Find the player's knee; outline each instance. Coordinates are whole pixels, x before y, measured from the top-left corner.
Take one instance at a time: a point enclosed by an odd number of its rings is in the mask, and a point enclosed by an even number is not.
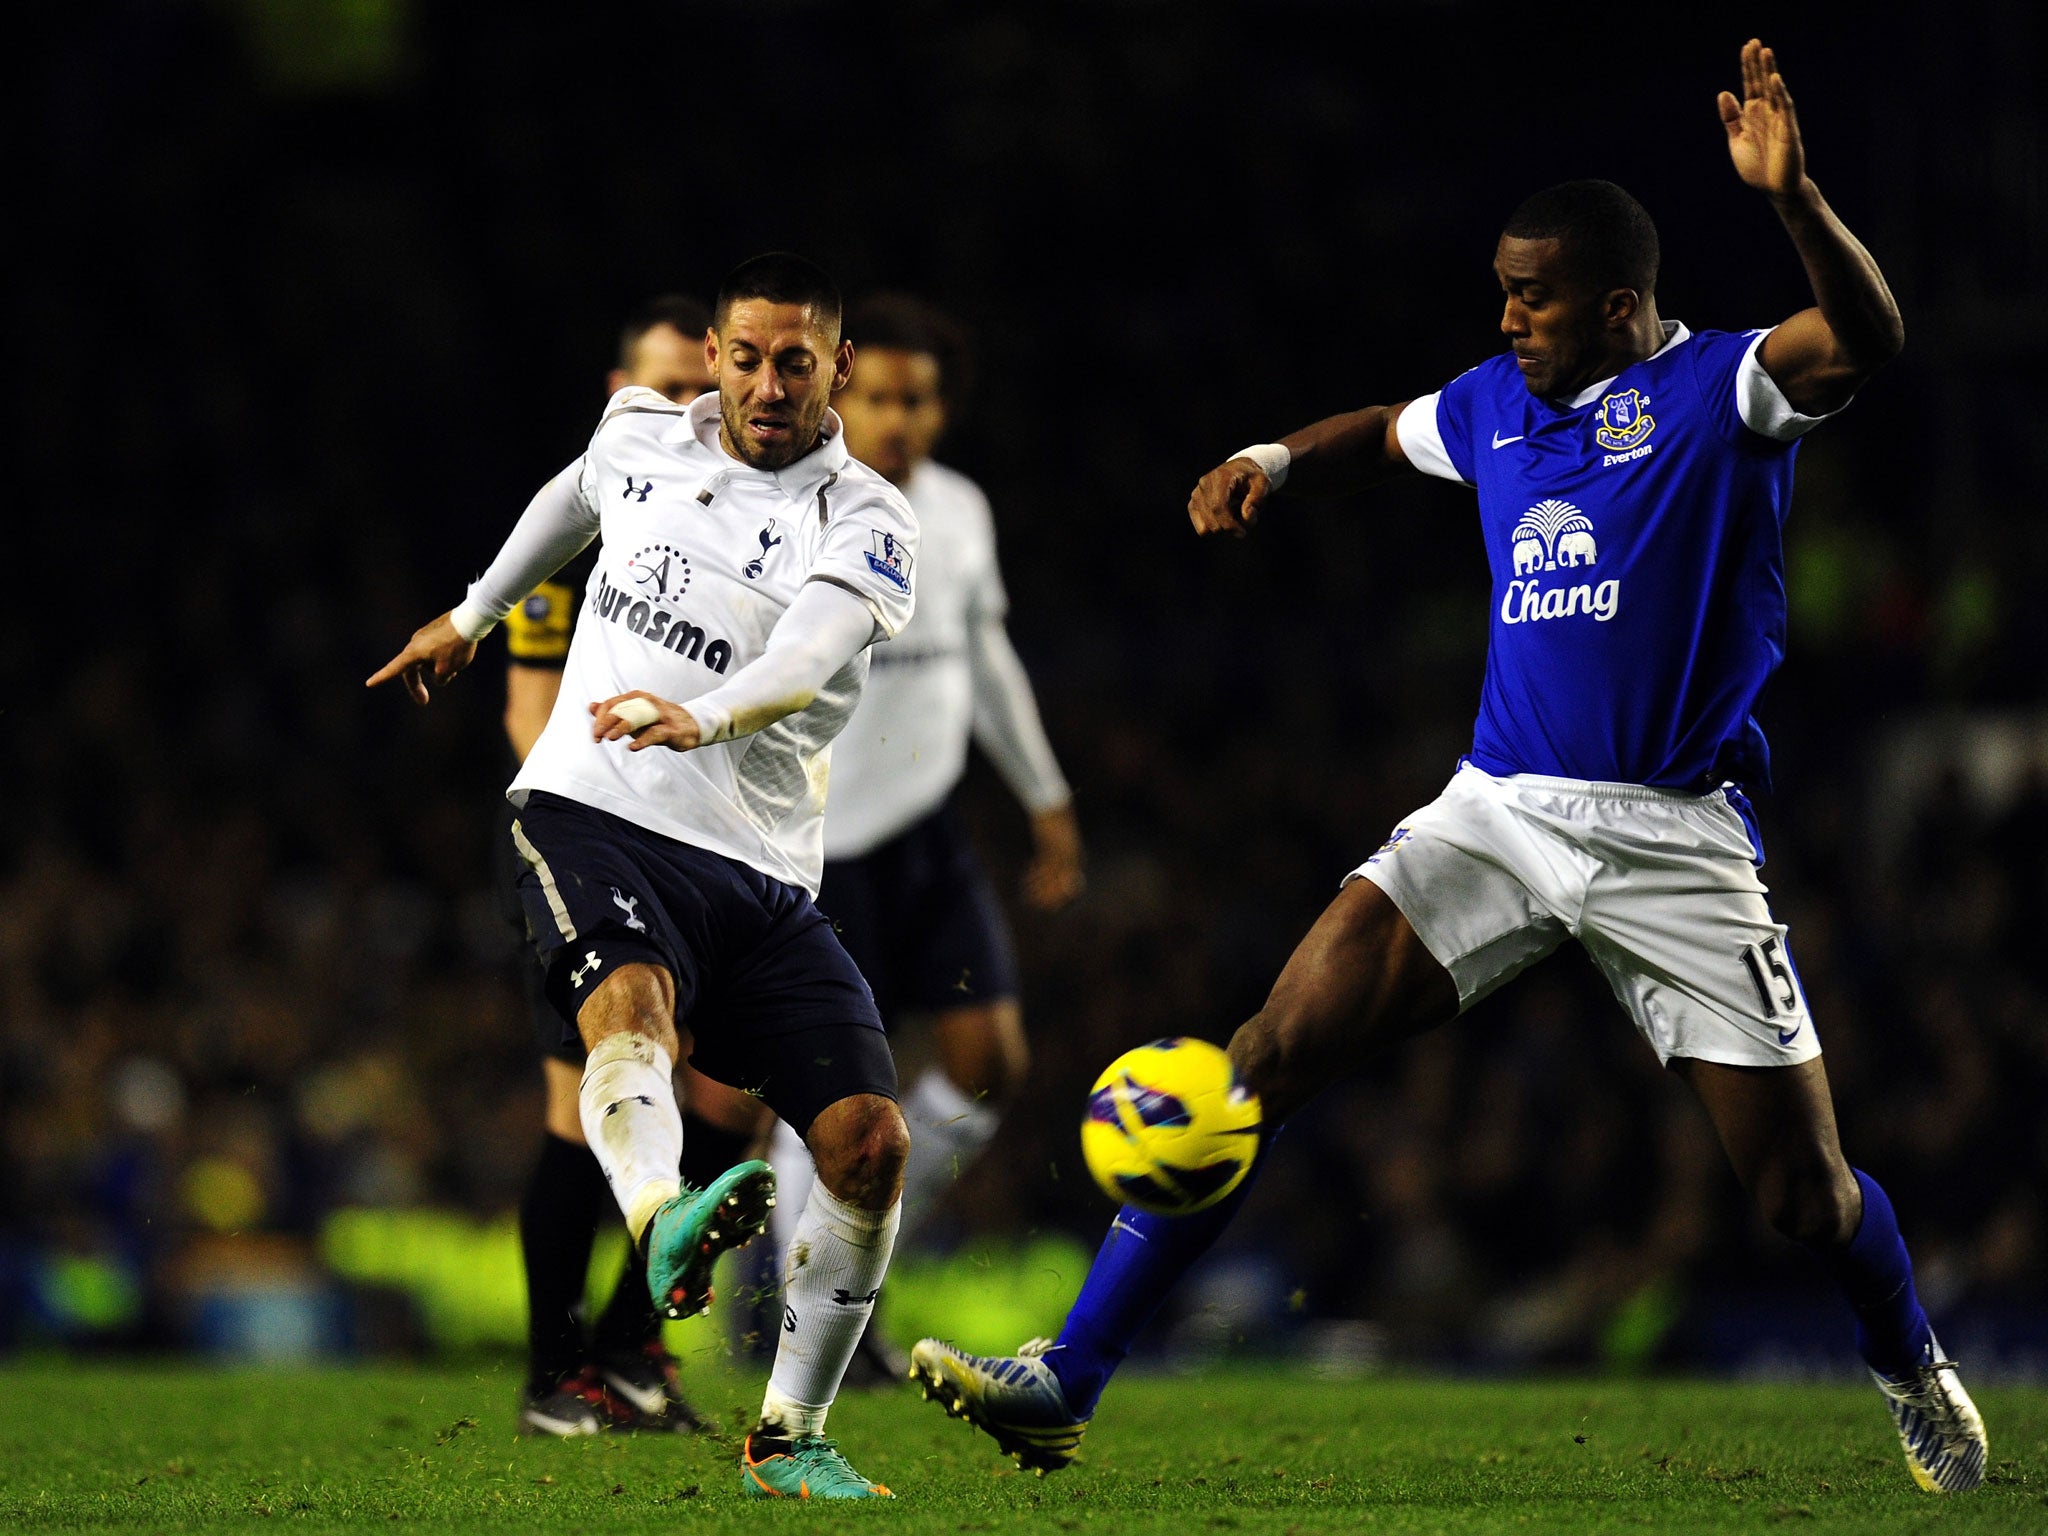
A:
[[[625,964],[602,981],[577,1013],[577,1027],[587,1049],[594,1049],[600,1040],[611,1034],[629,1032],[649,1037],[674,1059],[680,1047],[674,1024],[675,995],[673,978],[664,967],[643,963]]]
[[[866,1210],[885,1210],[899,1197],[910,1144],[907,1126],[895,1101],[868,1093],[839,1101],[820,1113],[806,1138],[821,1182],[835,1197]]]
[[[1313,1094],[1320,1068],[1311,1030],[1305,1020],[1269,1003],[1267,1008],[1238,1028],[1227,1049],[1239,1081],[1260,1097],[1267,1119],[1278,1122]]]

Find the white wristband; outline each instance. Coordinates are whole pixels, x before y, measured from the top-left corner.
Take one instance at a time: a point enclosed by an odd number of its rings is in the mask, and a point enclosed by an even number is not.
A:
[[[450,621],[462,638],[473,643],[481,640],[499,621],[474,602],[472,598],[466,596],[450,613]]]
[[[1284,485],[1291,462],[1291,453],[1282,443],[1264,443],[1241,449],[1230,457],[1251,460],[1268,478],[1272,490],[1277,491]]]

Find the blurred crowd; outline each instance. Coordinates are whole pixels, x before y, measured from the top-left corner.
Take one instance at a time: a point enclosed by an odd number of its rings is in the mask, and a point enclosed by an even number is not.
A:
[[[537,1147],[538,1083],[488,846],[505,769],[491,661],[425,710],[352,690],[426,598],[392,582],[390,599],[349,614],[306,582],[241,615],[224,565],[212,591],[199,571],[174,624],[101,652],[73,689],[77,726],[12,743],[28,775],[0,899],[0,1337],[169,1343],[190,1336],[190,1303],[221,1265],[311,1271],[322,1221],[342,1207],[448,1206],[487,1216],[511,1207]],[[1405,596],[1357,645],[1335,645],[1317,606],[1341,600],[1366,538],[1345,508],[1293,511],[1191,591],[1189,612],[1144,627],[1021,571],[1015,625],[1075,785],[1091,845],[1091,886],[1078,911],[1048,918],[1018,908],[1034,1080],[994,1152],[959,1187],[942,1241],[1060,1230],[1093,1239],[1108,1213],[1078,1162],[1076,1121],[1086,1082],[1121,1047],[1173,1032],[1227,1038],[1346,870],[1446,777],[1460,747],[1484,600],[1476,570]],[[1684,1351],[1687,1299],[1753,1290],[1799,1297],[1817,1277],[1751,1216],[1696,1106],[1654,1063],[1588,963],[1567,950],[1459,1022],[1331,1091],[1283,1136],[1246,1218],[1178,1317],[1190,1345],[1217,1327],[1271,1343],[1325,1320],[1370,1321],[1396,1359],[1585,1360],[1635,1347],[1615,1331],[1638,1322],[1650,1357]],[[1769,706],[1783,783],[1762,805],[1770,881],[1826,1050],[1848,1148],[1894,1192],[1933,1309],[2038,1297],[2048,1278],[2048,971],[2038,939],[2048,912],[2048,725],[2030,715],[2016,776],[1972,757],[1969,720],[2005,718],[1996,696],[1935,734],[1951,746],[1903,788],[1877,771],[1913,709],[1880,719],[1849,691],[1878,636],[1804,634]],[[1241,632],[1216,660],[1168,682],[1172,654],[1203,654],[1210,601],[1280,615],[1303,570],[1319,571],[1301,615]],[[965,793],[997,868],[1019,867],[1023,828],[990,777],[973,774]],[[239,669],[209,665],[253,624],[280,643]],[[1876,840],[1879,783],[1907,799],[1902,834]],[[1815,455],[1815,501],[1825,502],[1829,461]]]
[[[616,42],[561,22],[474,32],[419,6],[293,8],[312,31],[268,25],[266,7],[127,3],[117,25],[55,20],[28,155],[50,261],[15,292],[12,417],[33,442],[0,768],[12,816],[0,857],[0,1345],[189,1340],[192,1299],[225,1273],[318,1274],[322,1225],[345,1208],[510,1209],[538,1146],[539,1088],[491,858],[506,762],[495,654],[425,711],[358,683],[481,567],[526,494],[579,450],[618,317],[654,291],[700,289],[755,250],[796,245],[860,288],[921,287],[976,331],[982,384],[944,458],[980,478],[998,508],[1014,623],[1090,841],[1090,892],[1069,914],[1016,912],[1034,1076],[993,1152],[959,1187],[941,1241],[1104,1227],[1074,1134],[1086,1083],[1121,1048],[1169,1033],[1228,1037],[1346,872],[1449,777],[1475,708],[1487,597],[1469,500],[1437,484],[1276,514],[1244,544],[1197,545],[1179,510],[1196,477],[1225,452],[1330,411],[1433,387],[1498,344],[1485,257],[1502,214],[1551,169],[1492,154],[1480,114],[1434,133],[1450,85],[1485,103],[1526,61],[1471,26],[1459,68],[1359,85],[1345,51],[1293,46],[1252,8],[1036,11],[788,4],[650,19],[636,56],[704,60],[724,27],[783,60],[797,98],[883,79],[902,133],[833,110],[834,146],[706,217],[704,155],[645,152],[619,90]],[[1979,21],[1924,40],[1931,74],[1971,70],[1945,129],[1974,146],[1958,157],[1891,106],[1888,40],[1822,26],[1779,39],[1827,189],[1886,264],[1908,320],[1908,354],[1803,451],[1788,546],[1792,658],[1762,705],[1778,782],[1758,798],[1774,898],[1817,1021],[1850,1155],[1892,1191],[1933,1314],[1998,1316],[2048,1288],[2048,724],[2048,536],[2033,509],[2047,466],[2038,357],[2048,213],[2040,82],[2023,45],[1978,54],[1967,38],[2040,25],[2029,7],[1981,0]],[[1460,1363],[1717,1360],[1724,1301],[1826,1299],[1806,1261],[1752,1218],[1700,1114],[1641,1044],[1589,965],[1568,950],[1455,1024],[1331,1091],[1287,1131],[1231,1239],[1160,1329],[1185,1348],[1322,1340],[1331,1352]],[[1765,212],[1737,200],[1710,112],[1741,38],[1670,17],[1661,70],[1550,104],[1557,174],[1613,174],[1665,223],[1666,311],[1698,327],[1768,323],[1804,301],[1795,262]],[[999,872],[1022,863],[1016,810],[979,771],[964,789],[971,821]],[[1417,56],[1476,4],[1388,10],[1388,46]],[[1309,166],[1383,164],[1394,135],[1410,162],[1398,177],[1337,187]],[[1250,200],[1261,238],[1191,242],[1186,232]]]

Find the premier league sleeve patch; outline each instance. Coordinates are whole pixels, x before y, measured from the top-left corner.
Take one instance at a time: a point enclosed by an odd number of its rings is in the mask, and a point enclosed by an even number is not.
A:
[[[867,563],[875,573],[906,594],[911,590],[911,573],[913,557],[902,541],[894,534],[878,529],[871,529],[872,543],[866,554]]]

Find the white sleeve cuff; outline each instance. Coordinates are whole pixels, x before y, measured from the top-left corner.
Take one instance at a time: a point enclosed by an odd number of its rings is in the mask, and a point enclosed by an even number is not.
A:
[[[712,744],[732,738],[733,717],[730,711],[713,702],[707,695],[686,702],[682,705],[697,723],[700,732],[699,745]]]
[[[486,608],[476,602],[473,595],[467,595],[450,613],[451,623],[464,639],[473,643],[481,640],[496,626],[499,616],[491,614]]]
[[[1794,441],[1836,412],[1813,416],[1800,413],[1789,402],[1761,362],[1760,350],[1771,329],[1759,331],[1743,358],[1736,375],[1736,398],[1741,421],[1752,431],[1777,441]]]
[[[1417,397],[1404,408],[1395,424],[1397,440],[1405,457],[1414,468],[1431,477],[1447,479],[1463,484],[1465,479],[1452,462],[1443,441],[1437,419],[1440,391]]]

